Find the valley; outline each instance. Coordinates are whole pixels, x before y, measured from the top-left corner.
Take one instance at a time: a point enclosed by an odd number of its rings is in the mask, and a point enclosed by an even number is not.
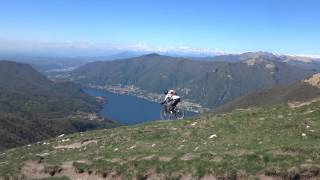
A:
[[[319,71],[316,66],[308,66],[308,63],[292,64],[293,60],[284,61],[283,57],[274,55],[270,53],[257,52],[255,53],[247,53],[234,55],[239,61],[232,62],[226,61],[231,55],[219,56],[220,61],[209,61],[191,60],[186,58],[165,56],[157,54],[150,54],[132,58],[106,62],[102,61],[89,63],[74,70],[69,73],[64,75],[63,79],[75,82],[85,86],[93,87],[101,89],[107,89],[114,92],[127,93],[152,100],[159,99],[159,95],[166,89],[176,89],[179,95],[187,102],[186,107],[190,110],[203,112],[208,109],[212,109],[222,105],[246,94],[271,88],[278,85],[287,85],[302,79]]]
[[[2,131],[5,144],[0,154],[0,177],[24,179],[82,179],[243,179],[315,179],[319,177],[320,167],[318,136],[320,127],[318,119],[320,84],[318,70],[304,65],[294,65],[269,59],[277,56],[253,53],[246,59],[239,62],[218,62],[196,61],[152,54],[134,58],[107,62],[93,62],[71,71],[56,71],[51,74],[46,74],[51,80],[34,70],[28,65],[4,61],[1,72],[5,78],[0,79],[0,92],[5,93],[0,99],[2,122],[9,131]],[[178,94],[182,96],[184,109],[202,113],[194,117],[189,117],[181,121],[160,121],[144,112],[153,112],[158,114],[160,106],[156,103],[163,97],[162,90],[171,88],[178,89]],[[105,117],[112,117],[115,112],[125,115],[126,109],[136,111],[142,117],[126,114],[125,121],[117,122],[102,117],[98,113],[103,103],[108,102],[117,109],[108,109],[104,112]],[[133,104],[111,97],[120,95],[127,96],[144,102],[148,107],[141,105],[135,100]],[[24,140],[25,132],[34,128],[39,129],[28,135],[29,139]],[[161,69],[169,63],[175,64],[171,70]],[[21,128],[22,134],[17,134],[9,129]],[[8,106],[9,99],[16,100]],[[24,128],[11,126],[16,125],[22,124]],[[147,108],[154,105],[153,110]],[[19,117],[12,116],[15,112]]]
[[[156,102],[158,103],[162,101],[165,95],[163,94],[151,93],[134,86],[135,85],[124,85],[126,86],[120,85],[112,85],[100,86],[90,85],[89,87],[96,89],[103,90],[119,94],[123,94],[133,96],[144,99],[149,101]],[[209,110],[209,108],[205,108],[203,107],[199,104],[195,103],[188,99],[183,99],[183,100],[179,105],[185,110],[197,113],[202,113]]]
[[[147,0],[130,1],[126,0],[8,0],[0,2],[0,180],[320,180],[320,22],[320,1],[314,0]]]

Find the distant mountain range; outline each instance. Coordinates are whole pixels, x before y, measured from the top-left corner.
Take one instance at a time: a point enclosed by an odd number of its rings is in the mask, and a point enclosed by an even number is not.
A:
[[[80,87],[72,83],[55,83],[49,80],[43,75],[33,69],[30,65],[7,61],[0,61],[0,150],[2,149],[37,141],[64,133],[68,133],[98,128],[115,126],[114,122],[95,117],[95,112],[100,109],[100,105],[94,98],[89,96],[81,91]]]
[[[268,89],[276,85],[287,85],[317,72],[320,68],[318,62],[314,61],[307,62],[301,61],[292,57],[282,56],[277,56],[270,53],[260,52],[254,53],[246,53],[238,55],[226,55],[218,56],[209,61],[197,60],[191,60],[187,58],[166,56],[155,54],[151,54],[133,58],[104,62],[95,62],[89,63],[76,69],[69,74],[69,79],[84,85],[106,86],[119,85],[132,85],[140,88],[148,92],[157,93],[161,93],[165,89],[177,89],[180,95],[193,101],[201,104],[206,107],[215,108],[251,92]]]
[[[58,56],[46,55],[48,56],[42,55],[19,54],[1,54],[0,52],[0,59],[7,60],[12,60],[17,62],[30,64],[34,68],[38,71],[45,73],[70,71],[75,68],[90,62],[97,61],[106,61],[120,59],[133,57],[137,56],[142,55],[141,53],[127,52],[119,52],[121,53],[117,53],[103,56],[89,56],[71,57],[65,56],[67,57]]]
[[[146,55],[151,53],[151,51],[122,51],[118,52],[108,52],[104,55],[88,56],[61,56],[47,55],[43,54],[37,55],[16,53],[16,54],[0,53],[0,59],[13,60],[18,62],[31,64],[36,70],[45,73],[49,75],[62,73],[68,71],[70,71],[80,66],[90,62],[99,61],[107,61],[123,59],[131,58]],[[211,53],[190,52],[183,50],[187,52],[171,51],[160,52],[159,54],[166,56],[176,57],[202,61],[217,61],[234,62],[238,62],[246,59],[250,57],[259,56],[267,56],[272,59],[298,65],[308,66],[308,68],[316,67],[319,68],[320,59],[313,58],[309,57],[297,56],[280,55],[276,56],[274,54],[266,52],[255,52],[245,53],[241,55],[237,54]]]

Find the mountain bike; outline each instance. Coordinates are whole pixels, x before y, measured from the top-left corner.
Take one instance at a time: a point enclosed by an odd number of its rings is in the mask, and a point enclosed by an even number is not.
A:
[[[171,111],[169,112],[166,107],[166,105],[162,105],[162,109],[160,111],[160,116],[162,120],[166,120],[179,119],[179,120],[183,119],[185,114],[183,109],[182,109],[177,106]]]

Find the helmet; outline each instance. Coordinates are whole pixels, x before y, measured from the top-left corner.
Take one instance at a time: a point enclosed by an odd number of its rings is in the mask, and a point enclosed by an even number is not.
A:
[[[175,94],[177,93],[173,90],[169,90],[168,93],[169,94]]]

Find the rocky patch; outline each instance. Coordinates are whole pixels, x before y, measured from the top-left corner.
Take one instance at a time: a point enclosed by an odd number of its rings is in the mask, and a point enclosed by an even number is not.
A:
[[[97,143],[99,142],[96,140],[87,140],[89,141],[80,142],[72,143],[74,144],[62,145],[54,146],[55,149],[76,149],[87,146],[88,145],[92,143],[98,144]]]

